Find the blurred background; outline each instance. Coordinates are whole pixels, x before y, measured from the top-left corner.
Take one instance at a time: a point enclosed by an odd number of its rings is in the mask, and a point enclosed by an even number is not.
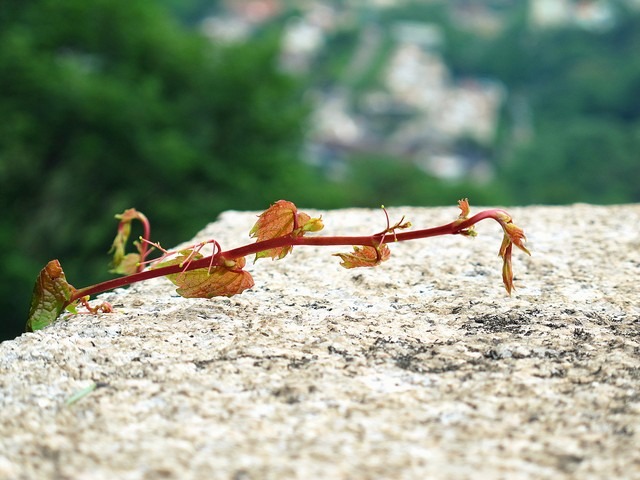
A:
[[[113,215],[134,206],[151,219],[153,239],[167,246],[186,241],[225,209],[262,209],[283,197],[303,207],[326,209],[351,206],[408,205],[454,205],[458,198],[469,197],[472,205],[624,203],[640,200],[640,1],[624,0],[358,0],[1,0],[0,15],[0,341],[22,333],[35,277],[48,260],[59,258],[71,283],[79,287],[109,278],[106,253],[116,232]]]

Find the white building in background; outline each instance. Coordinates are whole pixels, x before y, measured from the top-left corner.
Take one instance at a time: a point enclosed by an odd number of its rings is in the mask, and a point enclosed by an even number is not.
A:
[[[321,51],[325,44],[326,35],[334,29],[339,22],[339,14],[330,4],[319,2],[307,2],[302,9],[303,13],[289,20],[285,26],[282,37],[282,47],[280,59],[282,68],[293,73],[307,73],[317,54]]]
[[[220,17],[212,16],[206,18],[201,22],[200,29],[203,34],[211,40],[215,42],[235,43],[244,41],[250,36],[253,27],[250,23],[239,17],[233,16],[228,16]]]
[[[363,140],[365,127],[362,124],[350,111],[348,104],[348,95],[344,92],[335,92],[324,95],[318,94],[315,100],[316,108],[313,116],[314,124],[314,137],[326,143],[344,146],[355,146],[360,144]]]
[[[324,34],[321,28],[303,17],[297,17],[288,21],[285,27],[282,40],[281,61],[282,68],[289,72],[296,73],[307,73],[315,56],[324,44]]]
[[[529,0],[529,11],[531,24],[536,27],[543,28],[552,28],[572,25],[589,30],[607,30],[615,25],[615,12],[611,1],[607,0]],[[627,1],[628,5],[633,7],[636,1]]]
[[[571,0],[529,0],[529,16],[531,24],[543,28],[560,26],[569,22],[571,15],[572,4]]]
[[[488,143],[492,141],[495,134],[499,116],[499,112],[505,96],[504,88],[499,82],[491,81],[468,80],[454,85],[447,89],[438,109],[432,113],[433,122],[444,134],[454,138],[468,136],[482,143]]]
[[[452,82],[450,74],[440,55],[428,52],[413,44],[405,44],[398,46],[389,63],[385,80],[386,86],[393,102],[414,109],[419,116],[424,116],[433,130],[448,138],[468,136],[485,143],[491,141],[495,132],[500,108],[504,98],[504,88],[499,82],[470,79],[459,82]]]
[[[413,107],[426,112],[430,111],[437,107],[447,87],[449,74],[446,66],[439,55],[433,54],[425,51],[416,44],[400,44],[393,53],[386,69],[385,84],[393,100],[402,104]]]
[[[279,14],[284,10],[284,3],[280,0],[224,0],[225,13],[220,16],[211,16],[204,19],[200,25],[201,30],[206,36],[215,41],[230,42],[241,42],[247,40],[253,32],[255,27],[265,22]]]
[[[429,173],[440,178],[455,179],[470,175],[479,181],[489,180],[492,174],[490,166],[486,160],[465,158],[451,148],[459,138],[470,138],[480,143],[488,144],[492,141],[497,130],[500,110],[506,95],[503,85],[496,81],[473,79],[453,82],[450,72],[436,48],[416,43],[405,38],[405,42],[399,42],[386,68],[385,83],[388,98],[386,102],[382,102],[383,94],[372,99],[381,111],[385,105],[389,111],[412,112],[387,139],[387,144],[392,152],[410,152],[417,164]]]
[[[313,130],[310,134],[309,150],[316,152],[310,159],[325,164],[349,151],[367,152],[401,157],[415,162],[431,174],[444,178],[457,178],[479,171],[483,178],[490,174],[482,165],[482,159],[462,157],[454,148],[458,139],[473,139],[480,143],[490,143],[497,129],[498,115],[505,94],[500,83],[474,79],[454,81],[440,53],[445,38],[439,25],[408,21],[392,24],[389,31],[395,46],[384,67],[379,87],[369,92],[358,92],[357,98],[345,85],[356,83],[376,62],[384,45],[385,34],[377,24],[371,23],[360,30],[360,36],[342,80],[344,86],[328,92],[309,92],[315,100]],[[309,73],[317,57],[325,47],[327,36],[337,29],[355,27],[359,9],[354,7],[343,10],[331,2],[312,0],[301,0],[296,6],[297,15],[288,21],[283,32],[280,62],[285,70],[295,73]],[[223,0],[228,9],[225,17],[208,19],[203,24],[203,30],[212,38],[237,41],[247,37],[259,23],[281,12],[287,2],[280,0]],[[381,0],[375,8],[400,4],[397,0]],[[372,8],[372,0],[366,5]]]

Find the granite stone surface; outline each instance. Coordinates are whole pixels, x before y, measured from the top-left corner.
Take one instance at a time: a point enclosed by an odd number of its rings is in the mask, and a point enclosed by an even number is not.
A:
[[[157,279],[101,295],[116,308],[111,314],[69,316],[43,330],[0,344],[0,479],[373,479],[388,478],[445,479],[640,478],[640,205],[606,206],[575,205],[562,207],[509,208],[517,224],[525,229],[533,256],[514,251],[515,293],[509,298],[501,285],[501,261],[497,255],[502,233],[494,221],[481,222],[475,240],[454,235],[390,245],[392,257],[376,269],[341,269],[333,247],[297,247],[285,260],[247,262],[257,286],[239,296],[209,300],[180,298],[166,279]],[[188,244],[214,237],[227,249],[247,243],[256,212],[226,212]],[[325,234],[372,234],[385,226],[381,211],[349,209],[324,212]],[[405,216],[418,228],[447,223],[457,217],[457,208],[390,208],[391,220]]]

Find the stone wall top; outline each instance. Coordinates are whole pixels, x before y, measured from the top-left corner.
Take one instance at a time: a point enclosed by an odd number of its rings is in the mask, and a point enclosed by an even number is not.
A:
[[[250,267],[256,287],[236,297],[210,300],[180,298],[167,280],[157,279],[102,295],[116,308],[113,314],[71,316],[44,329],[0,344],[0,479],[54,478],[87,479],[306,478],[640,478],[640,302],[637,291],[640,274],[640,205],[609,206],[576,205],[564,207],[531,207],[508,209],[528,236],[532,257],[514,251],[515,294],[508,298],[501,284],[500,227],[488,221],[477,225],[478,238],[444,237],[390,245],[392,257],[376,269],[340,269],[332,248],[298,247],[282,261],[261,260]],[[323,212],[326,234],[374,233],[385,225],[381,211],[352,209]],[[245,243],[256,213],[227,212],[203,230],[194,241],[215,237],[226,249]],[[418,228],[450,222],[458,212],[453,208],[390,208],[391,219],[405,215]],[[94,384],[97,388],[70,405],[71,396]]]

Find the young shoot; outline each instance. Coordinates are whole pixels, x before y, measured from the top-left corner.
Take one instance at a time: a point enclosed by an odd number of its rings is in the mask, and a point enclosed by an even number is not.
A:
[[[362,236],[305,236],[309,233],[321,231],[324,226],[321,218],[312,218],[305,213],[299,212],[293,203],[283,200],[278,201],[260,215],[249,235],[257,241],[225,251],[215,239],[207,240],[178,251],[168,251],[150,240],[150,227],[147,217],[133,208],[115,216],[119,221],[117,233],[110,251],[113,255],[111,271],[124,276],[79,289],[68,283],[59,260],[51,260],[41,271],[35,284],[27,325],[27,331],[39,330],[56,321],[63,311],[75,312],[79,304],[92,313],[113,311],[106,301],[93,308],[87,301],[92,295],[157,277],[166,277],[177,286],[177,293],[186,298],[208,298],[240,294],[254,285],[253,277],[244,269],[247,256],[254,256],[254,262],[261,258],[284,259],[296,246],[352,246],[352,252],[333,254],[341,259],[340,265],[346,268],[375,267],[391,256],[387,242],[400,242],[444,235],[476,236],[475,224],[486,219],[492,219],[500,224],[504,233],[498,255],[503,259],[502,278],[508,294],[513,292],[512,250],[514,245],[529,255],[525,244],[526,238],[522,229],[516,226],[508,213],[500,209],[485,210],[470,217],[469,202],[465,199],[458,202],[461,213],[453,222],[436,227],[406,231],[412,225],[403,218],[392,226],[387,211],[383,206],[387,226],[380,232]],[[143,234],[138,241],[132,242],[137,252],[125,253],[133,220],[142,222]],[[154,249],[162,253],[156,259],[148,260],[148,256]],[[202,250],[210,243],[213,252],[204,256]]]

